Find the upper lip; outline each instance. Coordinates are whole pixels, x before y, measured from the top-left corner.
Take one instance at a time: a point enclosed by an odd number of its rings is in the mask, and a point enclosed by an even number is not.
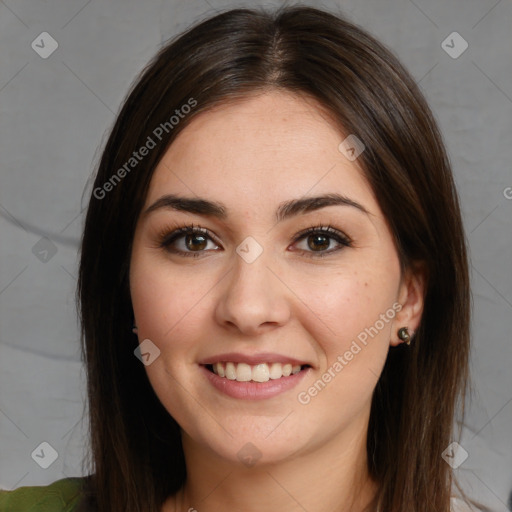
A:
[[[278,363],[285,364],[289,363],[293,365],[310,365],[310,363],[284,355],[273,353],[268,353],[246,354],[231,352],[233,353],[225,353],[216,355],[202,359],[198,364],[205,365],[209,365],[221,362],[246,363],[250,365],[254,365],[262,363]]]

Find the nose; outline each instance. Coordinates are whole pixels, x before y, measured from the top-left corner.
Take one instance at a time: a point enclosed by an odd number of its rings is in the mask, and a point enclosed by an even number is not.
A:
[[[232,271],[227,274],[224,281],[224,286],[215,311],[217,322],[227,328],[251,336],[256,335],[285,324],[290,316],[290,299],[287,288],[280,279],[276,276],[277,272],[270,267],[265,251],[254,261],[249,263],[237,254]]]

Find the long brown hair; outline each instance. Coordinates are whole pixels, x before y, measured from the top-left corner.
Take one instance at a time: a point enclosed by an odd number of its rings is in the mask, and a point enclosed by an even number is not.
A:
[[[440,456],[453,439],[454,416],[462,420],[468,376],[470,297],[465,237],[450,165],[435,120],[415,82],[391,52],[362,29],[340,17],[314,8],[295,6],[274,11],[234,9],[205,20],[162,48],[141,74],[123,104],[104,149],[89,202],[82,243],[78,288],[84,357],[87,369],[90,422],[89,500],[100,512],[155,511],[184,484],[186,473],[179,426],[159,402],[134,351],[139,342],[131,331],[133,316],[128,281],[131,247],[135,227],[154,169],[178,133],[204,110],[273,87],[313,98],[339,123],[340,134],[355,134],[367,147],[358,160],[392,231],[403,270],[421,262],[428,276],[423,317],[412,346],[392,348],[374,393],[368,430],[367,454],[370,473],[380,485],[374,505],[386,512],[448,512],[453,488],[453,472]],[[155,144],[143,159],[127,166],[135,151],[147,144],[150,137]],[[179,121],[169,119],[180,111]]]

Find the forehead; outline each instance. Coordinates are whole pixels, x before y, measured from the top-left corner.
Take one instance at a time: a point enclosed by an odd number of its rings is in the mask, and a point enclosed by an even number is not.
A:
[[[309,195],[338,192],[364,203],[370,211],[377,209],[373,194],[356,162],[350,162],[337,148],[346,136],[314,101],[288,93],[273,91],[248,97],[199,114],[175,139],[155,170],[148,193],[146,204],[153,202],[162,194],[169,193],[207,197],[267,215],[268,208],[278,202]]]

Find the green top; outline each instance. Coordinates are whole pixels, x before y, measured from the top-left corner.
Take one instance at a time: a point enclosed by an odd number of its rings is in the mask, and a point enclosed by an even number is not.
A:
[[[0,489],[0,512],[72,512],[76,511],[82,496],[81,489],[84,481],[86,477],[72,477],[62,479],[54,482],[46,486],[26,486],[10,491]],[[452,512],[472,512],[464,502],[452,496],[451,507]]]
[[[76,510],[81,498],[81,488],[83,483],[84,477],[72,477],[62,479],[54,482],[46,486],[25,486],[9,491],[0,489],[0,512],[72,512]]]

